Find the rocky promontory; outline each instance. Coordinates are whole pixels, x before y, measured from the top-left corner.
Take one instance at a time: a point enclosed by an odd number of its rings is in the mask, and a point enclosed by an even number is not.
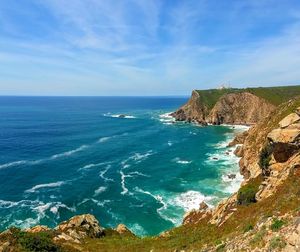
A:
[[[279,87],[275,88],[255,88],[237,89],[231,88],[204,90],[194,90],[188,102],[181,107],[171,115],[178,121],[195,122],[204,125],[211,124],[215,125],[226,124],[239,124],[252,125],[257,123],[269,115],[280,104],[297,95],[300,95],[300,89],[296,88],[293,89],[294,93],[291,93],[289,87]],[[278,97],[278,92],[283,94]]]

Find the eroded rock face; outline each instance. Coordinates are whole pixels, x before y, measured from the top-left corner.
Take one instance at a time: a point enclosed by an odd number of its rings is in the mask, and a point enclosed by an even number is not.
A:
[[[212,109],[206,121],[213,124],[254,124],[264,118],[272,112],[276,108],[265,100],[250,93],[246,92],[242,92],[240,93],[233,93],[222,96]]]
[[[57,239],[62,239],[67,241],[71,241],[79,243],[80,240],[87,237],[94,238],[98,238],[104,235],[104,230],[99,224],[98,220],[92,215],[88,214],[83,214],[85,215],[80,215],[72,217],[72,218],[67,221],[63,222],[56,227],[55,230],[56,230],[60,233],[57,237]]]
[[[254,124],[264,118],[272,112],[276,107],[265,100],[252,94],[248,92],[238,92],[226,94],[219,98],[219,99],[211,110],[205,105],[197,91],[193,91],[190,100],[183,106],[175,112],[171,114],[176,120],[180,121],[197,122],[201,124],[205,124],[209,123],[217,125],[222,124]]]
[[[193,91],[191,97],[187,103],[180,108],[175,112],[171,114],[177,121],[186,121],[190,122],[194,121],[199,123],[202,124],[206,124],[206,123],[205,119],[208,113],[208,109],[202,102],[199,94],[197,91]]]

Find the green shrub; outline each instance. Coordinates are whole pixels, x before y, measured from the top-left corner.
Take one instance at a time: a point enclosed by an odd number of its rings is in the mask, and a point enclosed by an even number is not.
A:
[[[258,191],[258,186],[256,185],[251,184],[247,184],[247,185],[241,187],[239,191],[238,192],[237,198],[239,206],[240,205],[246,205],[257,202],[255,196]]]
[[[286,223],[282,220],[276,219],[274,219],[271,225],[271,227],[270,225],[272,231],[277,231]]]
[[[32,233],[23,232],[19,232],[17,236],[18,242],[25,250],[25,251],[36,252],[57,252],[61,251],[60,247],[57,245],[52,241],[52,237],[48,232]]]
[[[249,232],[251,230],[253,230],[253,225],[251,224],[250,224],[246,225],[246,227],[244,229],[244,233]]]
[[[286,245],[285,241],[280,237],[273,237],[270,241],[270,248],[271,250],[276,249],[278,248],[283,249]]]
[[[273,149],[272,145],[268,144],[262,150],[259,157],[259,165],[262,170],[263,174],[263,175],[268,176],[270,175],[269,164],[271,159],[271,155],[273,151]]]

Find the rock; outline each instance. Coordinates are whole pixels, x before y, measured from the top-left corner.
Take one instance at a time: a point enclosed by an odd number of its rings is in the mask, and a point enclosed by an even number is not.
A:
[[[122,114],[117,117],[119,118],[125,118],[126,116],[127,115]]]
[[[220,160],[216,157],[211,158],[214,160]]]
[[[32,227],[25,230],[26,232],[33,233],[44,232],[52,230],[46,226],[41,225],[37,225],[37,226]]]
[[[208,205],[203,201],[200,203],[199,210],[206,210],[208,207]]]
[[[247,92],[237,92],[233,93],[226,94],[219,98],[206,119],[207,122],[218,125],[221,124],[254,124],[258,122],[262,119],[269,115],[276,107],[265,100],[251,93]]]
[[[175,112],[171,114],[177,121],[184,121],[193,122],[195,121],[201,124],[205,125],[209,123],[216,125],[227,123],[228,124],[252,124],[256,123],[271,113],[276,107],[265,100],[248,92],[234,92],[230,93],[230,90],[222,96],[211,106],[208,105],[207,100],[208,98],[204,97],[207,92],[211,93],[216,91],[197,91],[194,90],[189,101]]]
[[[235,179],[236,178],[236,174],[229,174],[226,176],[230,179]]]
[[[13,250],[9,250],[10,243],[7,241],[8,242],[0,243],[0,252],[8,252]]]
[[[296,113],[291,113],[279,122],[279,125],[281,128],[285,128],[292,124],[296,123],[300,121],[300,116]]]
[[[286,128],[284,129],[275,129],[268,134],[268,136],[267,136],[270,141],[274,143],[293,143],[299,140],[300,134],[300,130],[298,129],[292,129]]]
[[[235,149],[234,154],[238,157],[242,157],[243,155],[243,147],[241,146],[239,146]]]
[[[72,217],[72,218],[67,221],[63,222],[56,227],[55,230],[56,230],[61,234],[56,237],[66,240],[70,240],[70,236],[74,241],[79,240],[80,240],[87,237],[94,238],[98,238],[104,235],[104,228],[100,227],[99,223],[96,218],[92,215],[88,214],[83,214],[85,215],[80,215]]]
[[[123,224],[119,224],[115,229],[118,233],[122,235],[124,234],[135,235]]]

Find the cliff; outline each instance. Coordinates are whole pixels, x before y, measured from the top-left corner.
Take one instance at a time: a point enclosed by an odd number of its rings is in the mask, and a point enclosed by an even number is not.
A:
[[[12,228],[0,234],[0,251],[278,251],[295,252],[300,251],[300,158],[300,95],[280,105],[276,105],[273,112],[253,126],[246,132],[239,135],[231,142],[230,146],[238,145],[236,152],[241,158],[240,163],[241,173],[246,177],[238,192],[221,202],[214,208],[209,208],[203,201],[197,209],[185,214],[182,226],[167,231],[158,236],[141,238],[136,236],[122,224],[114,229],[102,227],[93,215],[84,215],[76,216],[52,229],[44,226],[38,226],[25,230]]]
[[[171,115],[178,121],[196,122],[203,125],[210,124],[218,125],[221,124],[246,124],[251,125],[256,123],[268,116],[276,107],[278,105],[297,95],[300,95],[300,86],[294,86],[292,87],[253,88],[239,89],[226,89],[194,90],[188,102],[173,113]]]

